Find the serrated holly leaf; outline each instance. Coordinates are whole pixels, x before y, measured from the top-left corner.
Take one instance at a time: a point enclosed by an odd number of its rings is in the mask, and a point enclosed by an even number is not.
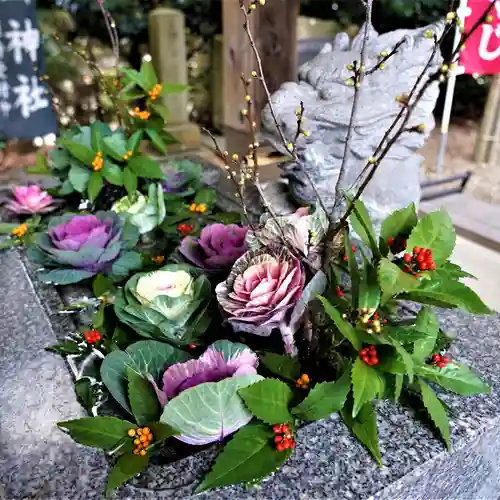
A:
[[[128,397],[134,418],[139,426],[145,425],[151,422],[159,419],[161,413],[158,399],[151,383],[133,369],[128,366],[126,370],[128,382]]]
[[[139,177],[157,179],[163,179],[164,175],[160,167],[152,158],[145,156],[133,156],[128,163],[129,168]]]
[[[475,292],[464,284],[458,281],[448,280],[423,280],[417,289],[410,291],[402,298],[413,301],[443,307],[455,308],[456,307],[473,314],[491,314],[492,312],[483,302]]]
[[[106,450],[112,450],[118,443],[122,439],[127,435],[128,430],[136,426],[130,422],[113,417],[87,417],[69,421],[58,422],[57,426],[68,431],[71,437],[77,442],[81,444]]]
[[[93,281],[92,285],[92,289],[95,297],[99,297],[110,291],[115,290],[115,287],[111,279],[99,273]]]
[[[148,455],[143,456],[130,454],[125,454],[118,459],[115,465],[109,474],[106,489],[106,495],[109,495],[114,489],[118,488],[144,470],[148,464]]]
[[[147,425],[151,430],[154,437],[155,442],[158,441],[163,441],[171,437],[180,434],[170,426],[164,423],[160,422],[154,422]]]
[[[246,387],[239,389],[238,393],[243,400],[246,406],[252,413],[257,418],[271,425],[281,423],[287,423],[292,422],[293,418],[289,410],[290,403],[293,397],[293,393],[287,384],[276,379],[265,379]]]
[[[425,337],[415,342],[413,349],[413,358],[421,362],[427,357],[431,355],[434,351],[438,335],[439,325],[436,314],[427,307],[423,307],[418,313],[415,326],[415,330],[419,332],[423,332],[427,335]]]
[[[376,310],[379,306],[381,294],[380,287],[378,281],[377,269],[371,265],[367,265],[363,268],[363,272],[359,288],[359,309],[364,309],[364,308]]]
[[[384,335],[388,334],[388,335],[402,344],[412,344],[419,341],[427,339],[429,335],[425,332],[419,331],[413,326],[384,326]]]
[[[258,481],[277,470],[286,460],[290,455],[289,451],[278,452],[273,442],[274,434],[271,427],[261,423],[251,423],[238,431],[219,455],[211,471],[205,478],[195,492],[201,492],[211,488],[215,488],[227,485]]]
[[[406,373],[408,376],[410,384],[413,382],[414,372],[414,363],[412,358],[403,346],[395,339],[389,336],[390,341],[400,356],[406,368]]]
[[[383,383],[378,372],[372,367],[366,364],[361,358],[357,358],[352,367],[351,374],[354,401],[353,406],[353,418],[357,415],[361,409],[365,404],[370,402],[380,394],[383,390]]]
[[[382,293],[381,301],[382,305],[392,298],[402,293],[411,291],[419,287],[420,284],[418,280],[413,276],[403,272],[399,267],[386,258],[382,258],[380,262],[378,271],[379,281]]]
[[[450,279],[455,279],[466,278],[477,279],[476,277],[469,273],[465,271],[459,266],[449,261],[447,261],[439,266],[439,272],[441,273]]]
[[[456,235],[452,220],[445,210],[440,210],[426,215],[418,222],[417,226],[413,229],[407,242],[407,248],[410,252],[415,247],[427,248],[432,250],[433,260],[438,265],[445,262],[451,254],[455,246],[456,239]]]
[[[383,465],[379,447],[378,432],[376,416],[372,403],[365,404],[360,410],[356,418],[352,418],[352,400],[349,398],[344,408],[341,413],[343,420],[353,433],[359,440],[371,453],[377,461],[378,465]]]
[[[446,444],[449,451],[451,451],[451,446],[450,437],[451,433],[448,418],[444,406],[431,388],[421,380],[418,381],[422,397],[423,403],[430,417],[439,431]]]
[[[261,354],[260,358],[263,365],[274,374],[279,376],[292,382],[295,382],[299,377],[301,373],[301,365],[297,358],[291,358],[287,356],[277,354],[270,352],[265,353]]]
[[[379,243],[381,251],[384,256],[389,252],[389,247],[387,243],[387,238],[395,238],[399,235],[409,235],[418,222],[418,219],[414,203],[412,203],[407,207],[394,212],[383,222],[380,235]]]
[[[65,356],[66,355],[76,354],[80,351],[77,343],[71,340],[65,340],[60,343],[55,345],[45,348],[45,350],[54,352]]]
[[[360,350],[362,345],[360,340],[357,335],[356,331],[352,325],[348,322],[343,319],[340,312],[327,300],[323,297],[318,297],[322,303],[325,309],[325,311],[335,324],[338,329],[343,336],[351,343],[356,350]]]
[[[89,200],[93,203],[101,191],[103,187],[103,180],[101,172],[93,172],[90,176],[87,188],[88,192]]]
[[[345,254],[346,254],[348,263],[349,273],[351,284],[352,306],[355,310],[358,303],[359,296],[360,280],[360,273],[356,258],[354,254],[349,236],[348,230],[345,230],[344,235]]]
[[[367,209],[363,202],[359,199],[355,202],[353,211],[349,219],[349,221],[353,229],[363,242],[366,245],[370,248],[375,256],[379,256],[379,250],[376,241],[375,231]]]
[[[457,363],[453,362],[448,364],[442,369],[432,365],[422,365],[416,368],[416,373],[425,378],[440,385],[447,390],[463,396],[470,396],[490,392],[490,387],[482,381],[479,377],[466,367]]]
[[[336,382],[325,382],[318,384],[311,390],[306,398],[298,405],[292,409],[292,413],[299,419],[309,421],[319,420],[327,417],[333,413],[340,411],[344,405],[351,386],[351,367],[350,363],[341,377]]]

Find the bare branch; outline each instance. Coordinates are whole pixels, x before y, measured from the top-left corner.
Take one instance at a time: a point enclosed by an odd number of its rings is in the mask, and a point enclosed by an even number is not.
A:
[[[335,201],[330,216],[334,217],[344,205],[344,197],[342,188],[346,174],[346,169],[355,121],[359,100],[359,93],[365,70],[365,66],[366,46],[371,26],[372,8],[373,0],[366,0],[366,14],[363,38],[361,48],[359,65],[355,60],[353,64],[354,73],[354,94],[351,112],[345,143],[344,152],[337,182],[335,188]]]

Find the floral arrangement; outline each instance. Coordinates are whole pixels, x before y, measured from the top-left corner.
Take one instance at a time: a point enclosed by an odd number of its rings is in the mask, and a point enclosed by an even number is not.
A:
[[[92,288],[95,299],[77,307],[91,313],[90,319],[79,319],[78,330],[50,349],[85,367],[74,380],[77,394],[91,416],[57,424],[77,442],[104,450],[113,464],[106,491],[110,492],[146,469],[151,458],[175,441],[195,451],[201,446],[217,443],[225,445],[197,491],[240,483],[256,483],[279,468],[300,445],[295,434],[301,425],[338,413],[379,464],[383,462],[378,443],[375,401],[388,398],[397,403],[405,393],[428,413],[432,424],[450,450],[450,427],[440,390],[470,397],[490,389],[473,371],[445,354],[452,338],[442,331],[432,306],[461,309],[474,314],[491,313],[478,296],[460,280],[469,275],[449,260],[455,245],[455,232],[449,216],[442,210],[418,219],[414,204],[393,213],[376,229],[361,198],[362,189],[345,195],[346,210],[338,219],[327,213],[319,199],[315,207],[303,207],[288,216],[277,216],[270,207],[257,223],[248,216],[244,187],[259,187],[252,99],[247,99],[243,115],[249,118],[253,139],[249,162],[219,150],[242,203],[241,214],[220,213],[215,190],[201,186],[199,164],[170,160],[162,167],[138,147],[144,132],[154,141],[153,129],[133,130],[129,126],[114,132],[101,122],[62,134],[47,166],[61,183],[51,195],[36,186],[17,188],[7,207],[19,217],[20,224],[1,225],[12,234],[4,246],[27,245],[29,257],[41,266],[40,278],[47,283],[66,285],[79,282]],[[148,65],[139,72],[127,71],[126,92],[132,92],[132,83],[148,94],[152,110],[161,88]],[[370,177],[388,150],[383,147],[366,163]],[[240,2],[250,40],[248,18],[261,2]],[[231,174],[231,162],[243,169],[242,181]],[[408,95],[406,113],[411,114],[413,95]],[[449,16],[448,26],[453,26],[457,16]],[[284,138],[292,157],[295,148]],[[428,82],[443,75],[425,75]],[[355,81],[360,82],[363,74],[356,70]],[[263,75],[255,72],[265,87]]]

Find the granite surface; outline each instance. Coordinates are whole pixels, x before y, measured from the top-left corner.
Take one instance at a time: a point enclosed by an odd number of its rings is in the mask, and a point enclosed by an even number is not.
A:
[[[497,500],[500,493],[500,434],[498,385],[500,377],[497,359],[500,341],[500,316],[476,317],[455,312],[444,312],[440,314],[442,326],[459,338],[450,351],[453,357],[466,364],[472,364],[495,389],[491,394],[468,398],[443,395],[451,411],[452,431],[455,453],[450,456],[429,428],[416,417],[411,409],[397,408],[386,402],[378,404],[381,449],[386,467],[379,468],[364,449],[351,435],[337,415],[299,430],[297,453],[279,471],[257,488],[247,489],[233,487],[198,495],[203,499],[282,499],[315,500],[367,499],[372,495],[378,500]],[[83,416],[83,411],[76,400],[69,371],[60,357],[42,349],[73,328],[70,318],[56,314],[61,302],[54,288],[31,282],[25,265],[16,251],[0,252],[0,288],[4,294],[0,309],[0,499],[102,499],[108,465],[102,454],[74,443],[54,426],[56,421]],[[216,450],[211,449],[165,467],[153,466],[135,481],[135,485],[122,488],[115,496],[121,499],[189,498],[201,474],[208,469]]]

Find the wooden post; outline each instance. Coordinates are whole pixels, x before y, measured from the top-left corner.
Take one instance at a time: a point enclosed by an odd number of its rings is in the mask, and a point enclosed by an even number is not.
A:
[[[224,100],[223,121],[228,151],[242,155],[248,153],[249,135],[247,122],[241,119],[240,110],[245,106],[243,86],[241,80],[242,73],[248,78],[256,67],[256,61],[246,33],[243,29],[244,18],[239,6],[239,0],[223,0],[223,92]],[[251,30],[262,60],[264,73],[271,93],[277,90],[283,82],[296,80],[297,64],[297,23],[301,0],[271,0],[264,6],[258,5],[256,10],[250,15]],[[258,115],[258,123],[260,120],[260,113],[268,101],[259,82],[255,81],[252,90]]]

